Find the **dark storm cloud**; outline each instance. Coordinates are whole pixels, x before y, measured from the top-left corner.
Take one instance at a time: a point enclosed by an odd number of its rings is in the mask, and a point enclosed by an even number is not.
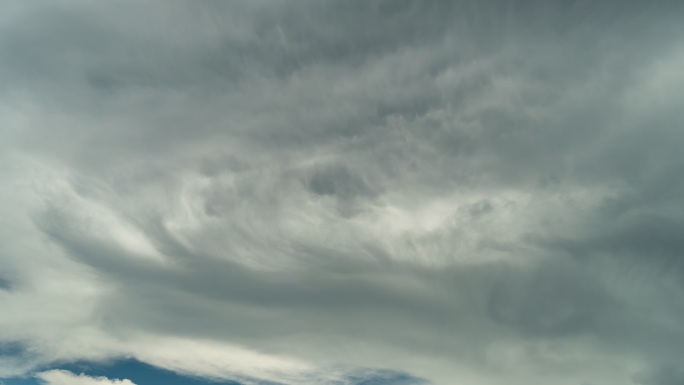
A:
[[[7,251],[0,258],[20,274],[0,278],[0,297],[15,313],[0,324],[0,340],[28,340],[50,361],[122,355],[144,357],[189,374],[231,377],[198,360],[179,367],[175,358],[130,342],[140,336],[179,337],[238,345],[277,356],[292,357],[329,368],[339,363],[402,370],[441,384],[459,382],[481,384],[673,383],[679,377],[666,365],[682,352],[682,229],[682,94],[681,3],[626,1],[397,1],[193,2],[173,1],[91,3],[80,1],[9,3],[0,28],[2,135],[3,165],[0,176],[13,189],[1,193],[8,213],[0,233]],[[307,372],[282,382],[322,384],[340,380]],[[303,373],[300,365],[278,361],[276,373]],[[55,343],[66,335],[85,336],[70,349]],[[240,367],[258,372],[261,357]],[[44,309],[49,316],[32,316],[27,307]],[[78,299],[86,305],[78,309],[66,305]]]

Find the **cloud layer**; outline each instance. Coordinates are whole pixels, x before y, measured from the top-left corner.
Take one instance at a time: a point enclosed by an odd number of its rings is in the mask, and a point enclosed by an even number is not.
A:
[[[23,374],[52,363],[130,357],[179,372],[207,377],[292,384],[347,384],[387,368],[438,384],[670,384],[684,352],[683,182],[684,54],[681,5],[673,2],[601,1],[262,1],[238,2],[169,0],[100,2],[62,1],[5,1],[0,9],[0,184],[0,344],[22,347],[0,357],[0,377]],[[69,373],[47,372],[54,384]]]

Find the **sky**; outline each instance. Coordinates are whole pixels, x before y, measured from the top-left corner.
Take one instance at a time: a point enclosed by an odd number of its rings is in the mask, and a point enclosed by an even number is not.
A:
[[[682,385],[684,379],[684,86],[684,2],[620,0],[111,0],[3,0],[0,4],[0,379],[4,385],[155,385],[159,384],[322,385]]]

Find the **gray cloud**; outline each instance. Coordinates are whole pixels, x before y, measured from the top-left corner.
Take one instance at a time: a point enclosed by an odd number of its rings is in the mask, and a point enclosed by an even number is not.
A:
[[[12,285],[11,285],[10,281],[4,278],[0,277],[0,289],[7,290],[11,289]]]
[[[680,384],[684,379],[684,372],[671,365],[666,365],[656,369],[652,369],[648,371],[642,372],[635,375],[633,380],[635,384],[652,385],[661,385]]]
[[[11,314],[0,317],[0,341],[24,341],[35,355],[27,365],[127,356],[189,374],[228,379],[264,372],[265,380],[287,383],[345,383],[338,365],[395,369],[439,384],[668,383],[671,370],[656,371],[682,352],[682,235],[681,131],[684,52],[681,48],[680,5],[666,2],[564,1],[394,1],[200,2],[172,1],[97,3],[67,1],[6,4],[0,23],[1,132],[0,180],[10,188],[0,193],[5,214],[0,227],[0,299]],[[188,362],[155,348],[177,338],[207,354]],[[222,370],[223,350],[250,357]]]

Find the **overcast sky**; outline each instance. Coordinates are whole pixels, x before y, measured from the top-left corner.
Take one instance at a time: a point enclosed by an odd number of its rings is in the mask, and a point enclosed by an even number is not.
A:
[[[190,0],[3,0],[0,4],[0,378],[31,379],[45,385],[139,384],[122,369],[114,379],[61,368],[71,362],[103,363],[132,360],[198,378],[278,385],[549,385],[681,385],[684,381],[684,206],[684,2],[613,0],[252,0],[248,1]]]

